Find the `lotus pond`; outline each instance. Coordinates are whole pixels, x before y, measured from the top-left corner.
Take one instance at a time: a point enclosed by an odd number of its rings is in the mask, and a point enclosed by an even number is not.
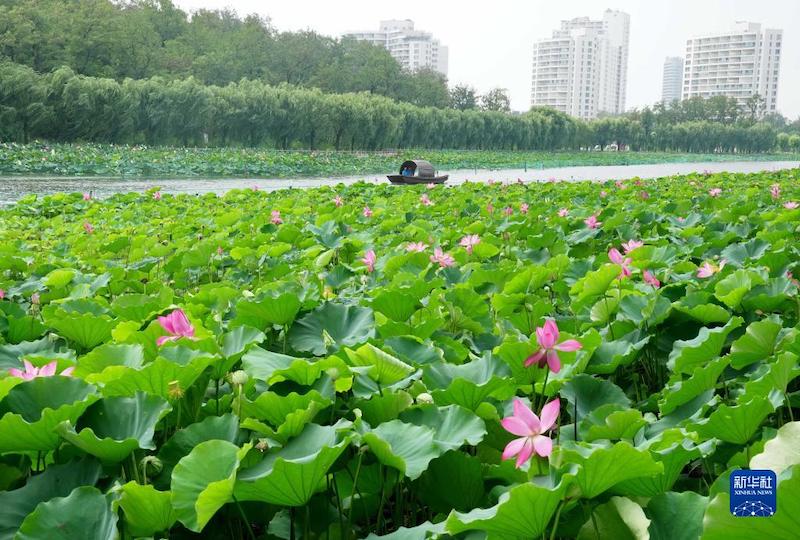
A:
[[[196,196],[147,192],[119,194],[101,201],[77,193],[25,198],[0,213],[0,538],[68,538],[497,539],[708,539],[795,538],[800,522],[800,410],[800,302],[798,298],[800,170],[749,175],[715,174],[647,181],[395,187],[370,184],[273,191],[240,190]],[[778,509],[771,518],[734,518],[729,511],[729,474],[747,467],[777,472]]]

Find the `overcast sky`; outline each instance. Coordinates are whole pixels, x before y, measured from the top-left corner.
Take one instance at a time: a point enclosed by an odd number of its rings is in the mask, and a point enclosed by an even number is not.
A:
[[[529,106],[532,46],[536,39],[548,37],[562,19],[583,16],[599,19],[606,8],[621,10],[631,15],[630,49],[627,108],[649,105],[660,99],[663,61],[666,56],[683,56],[686,38],[728,30],[739,20],[759,22],[767,27],[784,29],[784,33],[778,97],[778,110],[793,119],[800,115],[800,0],[609,0],[608,4],[595,0],[461,0],[279,0],[173,0],[182,8],[190,11],[199,8],[217,9],[231,7],[241,15],[252,13],[268,16],[279,30],[312,29],[323,34],[338,36],[347,31],[377,29],[380,20],[394,18],[414,20],[418,29],[429,31],[449,48],[449,84],[467,83],[482,92],[496,86],[509,89],[514,110],[527,110]]]

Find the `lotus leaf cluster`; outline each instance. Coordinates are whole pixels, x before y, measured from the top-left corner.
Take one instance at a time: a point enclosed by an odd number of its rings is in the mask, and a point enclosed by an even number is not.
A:
[[[0,211],[0,538],[60,538],[441,539],[795,538],[800,479],[800,365],[800,246],[800,170],[750,175],[722,174],[597,183],[466,184],[458,187],[359,184],[303,190],[236,190],[217,197],[127,192],[99,201],[80,193],[26,198]],[[778,510],[771,519],[736,518],[730,514],[728,480],[733,469],[770,468],[778,473]]]

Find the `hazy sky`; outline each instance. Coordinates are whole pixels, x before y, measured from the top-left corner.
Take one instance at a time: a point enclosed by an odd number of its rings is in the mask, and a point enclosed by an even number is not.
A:
[[[599,19],[606,8],[622,10],[631,15],[631,26],[627,108],[640,107],[660,100],[663,61],[666,56],[683,55],[686,39],[691,36],[709,34],[729,29],[739,20],[759,22],[765,26],[784,30],[778,98],[778,110],[793,119],[800,115],[800,0],[609,0],[609,4],[595,0],[461,0],[265,0],[175,0],[176,4],[185,9],[232,7],[241,15],[255,12],[270,17],[274,26],[281,30],[311,29],[327,35],[338,36],[347,31],[377,29],[380,19],[398,18],[414,20],[418,29],[429,31],[449,47],[449,84],[467,83],[483,92],[495,86],[509,89],[514,110],[528,110],[533,41],[549,36],[562,19],[583,16]]]

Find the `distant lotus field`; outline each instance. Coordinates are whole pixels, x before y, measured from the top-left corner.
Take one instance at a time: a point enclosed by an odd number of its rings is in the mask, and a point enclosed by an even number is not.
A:
[[[25,198],[0,211],[0,539],[142,538],[341,539],[708,539],[797,538],[800,509],[800,296],[800,170],[750,175],[721,174],[598,183],[465,184],[458,187],[360,184],[304,190],[234,190],[223,196],[171,196],[156,189],[95,200],[89,192]],[[777,512],[770,518],[732,516],[728,477],[741,468],[770,469],[777,473]]]

